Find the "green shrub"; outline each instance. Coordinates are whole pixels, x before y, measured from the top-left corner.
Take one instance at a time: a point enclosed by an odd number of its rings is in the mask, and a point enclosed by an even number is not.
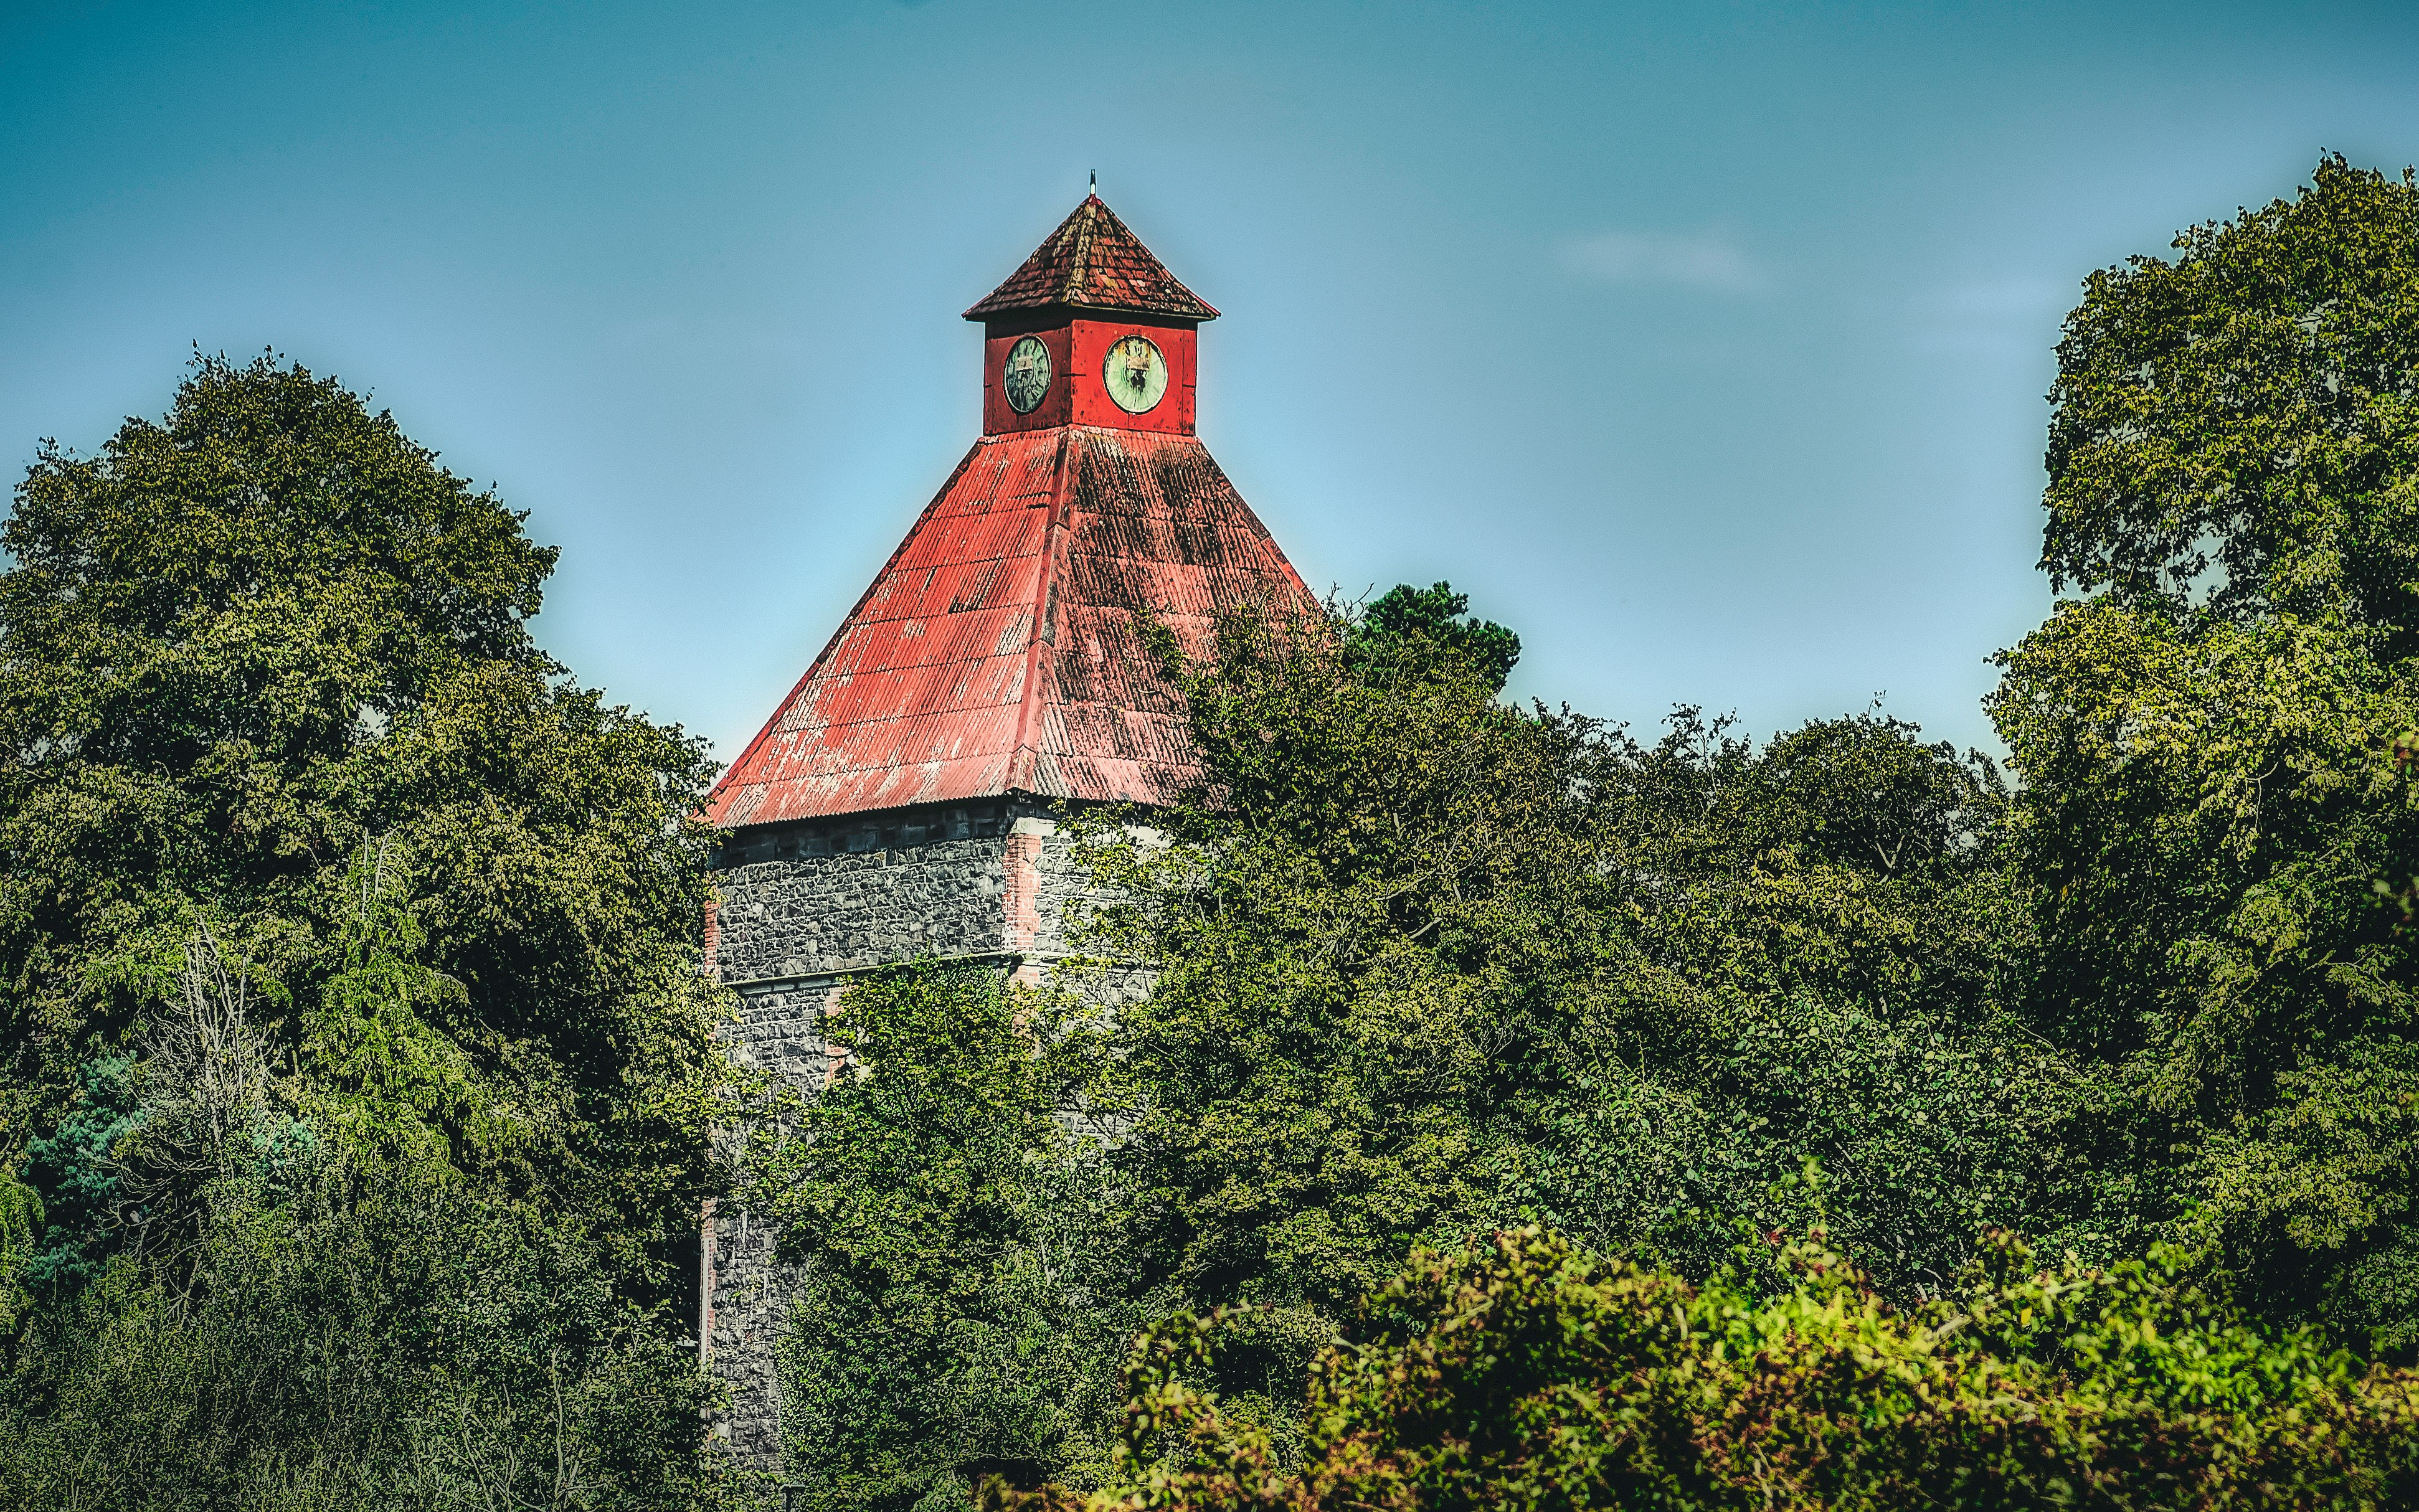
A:
[[[1648,1506],[1664,1508],[2369,1507],[2408,1504],[2419,1429],[2419,1377],[2326,1350],[2311,1331],[2251,1326],[2176,1250],[2095,1271],[2072,1262],[2044,1269],[2013,1235],[1993,1234],[1953,1294],[1905,1310],[1891,1307],[1816,1234],[1778,1253],[1791,1282],[1770,1297],[1742,1285],[1735,1268],[1696,1286],[1668,1272],[1595,1256],[1529,1228],[1447,1256],[1426,1251],[1364,1304],[1361,1328],[1317,1358],[1309,1374],[1307,1451],[1293,1464],[1197,1386],[1230,1315],[1180,1316],[1144,1336],[1130,1365],[1121,1495],[985,1489],[989,1506],[1240,1509]]]

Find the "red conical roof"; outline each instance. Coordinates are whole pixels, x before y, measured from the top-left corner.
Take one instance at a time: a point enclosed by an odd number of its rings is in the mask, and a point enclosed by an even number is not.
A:
[[[1012,312],[1060,306],[1134,312],[1197,321],[1217,318],[1218,312],[1179,283],[1094,193],[1086,198],[1006,282],[963,314],[968,320],[982,320]]]
[[[1193,771],[1182,702],[1140,643],[1139,616],[1154,612],[1191,647],[1202,647],[1218,612],[1234,607],[1278,613],[1311,603],[1300,577],[1199,441],[1191,436],[1070,426],[986,437],[975,445],[787,700],[717,784],[707,805],[713,822],[731,827],[1015,793],[1072,799],[1156,801],[1169,796]]]

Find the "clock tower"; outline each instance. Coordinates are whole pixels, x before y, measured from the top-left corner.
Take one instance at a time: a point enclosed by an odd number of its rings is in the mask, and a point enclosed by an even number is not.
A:
[[[732,1050],[741,1059],[813,1095],[838,1069],[821,1021],[855,975],[916,958],[980,961],[1031,979],[1067,953],[1066,909],[1087,887],[1056,821],[1082,805],[1164,802],[1195,772],[1183,703],[1143,644],[1152,620],[1197,651],[1225,613],[1291,614],[1313,603],[1301,579],[1194,434],[1198,329],[1219,313],[1176,279],[1094,193],[966,318],[983,325],[983,431],[830,640],[713,791],[707,813],[726,833],[707,940],[710,966],[740,999]],[[701,1348],[732,1394],[716,1429],[743,1463],[778,1475],[784,1465],[777,1345],[793,1293],[762,1213],[708,1211],[702,1237]],[[1139,968],[1086,989],[1111,997],[1145,990]]]
[[[1094,193],[1001,287],[964,313],[985,325],[985,433],[996,436],[1074,424],[1188,437],[1194,435],[1198,326],[1219,314],[1176,280]]]

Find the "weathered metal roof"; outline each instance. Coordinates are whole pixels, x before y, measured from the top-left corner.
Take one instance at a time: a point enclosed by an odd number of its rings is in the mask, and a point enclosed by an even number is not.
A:
[[[1184,287],[1095,193],[1088,196],[1007,281],[963,314],[968,320],[980,320],[1013,312],[1060,306],[1144,313],[1198,321],[1216,318],[1219,312]]]
[[[718,782],[706,806],[713,822],[733,827],[1013,793],[1082,800],[1162,800],[1194,770],[1180,695],[1166,684],[1139,640],[1139,616],[1153,612],[1190,646],[1202,645],[1221,610],[1245,607],[1263,613],[1306,606],[1312,597],[1271,537],[1195,437],[1070,426],[983,437],[965,457],[781,707]]]

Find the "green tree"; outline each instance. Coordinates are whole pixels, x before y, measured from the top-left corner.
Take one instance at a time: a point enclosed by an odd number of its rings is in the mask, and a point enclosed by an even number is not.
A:
[[[1492,674],[1459,654],[1370,656],[1367,626],[1345,614],[1289,625],[1229,625],[1214,659],[1182,666],[1204,779],[1189,800],[1160,817],[1176,843],[1161,846],[1103,826],[1092,856],[1127,904],[1098,920],[1111,949],[1158,964],[1149,999],[1124,1011],[1100,1095],[1136,1115],[1111,1159],[1128,1194],[1122,1265],[1145,1309],[1247,1303],[1265,1309],[1256,1381],[1291,1381],[1354,1296],[1382,1282],[1415,1242],[1444,1247],[1503,1224],[1547,1220],[1607,1247],[1647,1246],[1701,1274],[1728,1252],[1740,1220],[1766,1229],[1802,1223],[1811,1196],[1796,1178],[1810,1158],[1830,1171],[1833,1232],[1900,1296],[1944,1285],[1983,1226],[2026,1220],[2046,1180],[2089,1180],[2050,1142],[2081,1098],[2069,1065],[2007,1011],[2026,920],[2001,860],[2006,796],[1994,770],[1879,714],[1811,724],[1759,748],[1684,709],[1652,748],[1566,712],[1499,704]]]
[[[32,1187],[5,1175],[0,1175],[0,1334],[11,1330],[17,1319],[32,1299],[23,1287],[24,1274],[32,1257],[36,1238],[44,1226],[45,1213],[38,1193]]]
[[[1467,614],[1469,595],[1453,591],[1449,582],[1440,581],[1424,590],[1401,583],[1367,604],[1347,627],[1344,643],[1347,659],[1366,668],[1412,670],[1443,656],[1458,660],[1491,691],[1500,692],[1520,655],[1519,637],[1504,625]]]
[[[518,516],[454,474],[336,382],[270,361],[197,360],[163,422],[131,420],[94,455],[44,443],[0,538],[0,1166],[33,1192],[31,1242],[5,1233],[8,1275],[33,1298],[0,1384],[0,1505],[685,1505],[718,1494],[695,1426],[706,1394],[680,1334],[700,1197],[723,1186],[706,1138],[731,1073],[712,1037],[719,1005],[697,969],[709,834],[694,816],[710,767],[699,743],[579,687],[529,636],[554,553],[527,540]]]
[[[2396,180],[2329,156],[2296,196],[2180,233],[2171,258],[2138,256],[2090,275],[2060,343],[2048,445],[2044,565],[2056,583],[2197,621],[2340,620],[2380,636],[2389,659],[2410,655],[2419,596],[2419,422],[2411,406],[2414,301],[2419,296],[2419,188],[2409,171]]]
[[[2005,794],[1991,765],[1876,712],[1809,724],[1757,747],[1683,709],[1653,747],[1616,741],[1592,777],[1606,794],[1596,863],[1606,881],[1604,959],[1545,1036],[1543,1053],[1519,1095],[1532,1119],[1522,1173],[1524,1212],[1605,1248],[1645,1242],[1699,1274],[1728,1251],[1730,1218],[1767,1230],[1802,1225],[1810,1195],[1795,1178],[1810,1158],[1826,1172],[1832,1236],[1899,1296],[1943,1284],[1980,1227],[2026,1222],[2046,1181],[2088,1177],[2060,1165],[2054,1134],[2077,1100],[2070,1065],[2011,1017],[2006,1005],[2028,944],[2002,859]]]
[[[1115,1400],[1117,1359],[1136,1322],[1102,1305],[1101,1128],[1082,1115],[1080,1091],[1100,1040],[1097,1026],[1071,998],[1025,988],[987,968],[921,964],[858,979],[825,1021],[832,1042],[847,1054],[851,1070],[815,1099],[766,1162],[782,1224],[782,1256],[802,1269],[781,1361],[792,1473],[815,1507],[907,1509],[919,1502],[962,1506],[972,1481],[984,1473],[1089,1479],[1104,1461]]]
[[[1301,1338],[1316,1343],[1323,1317],[1389,1274],[1415,1236],[1447,1242],[1501,1219],[1518,1135],[1508,1120],[1538,1024],[1585,974],[1600,945],[1589,817],[1601,804],[1580,781],[1596,738],[1587,721],[1500,706],[1495,671],[1413,630],[1322,613],[1293,624],[1228,623],[1213,658],[1170,666],[1186,687],[1205,776],[1198,790],[1159,819],[1176,845],[1140,843],[1111,828],[1092,854],[1103,880],[1136,903],[1100,917],[1109,949],[1153,963],[1159,974],[1149,999],[1125,1011],[1108,1099],[1137,1110],[1134,1129],[1115,1156],[1132,1201],[1136,1286],[1206,1303],[1247,1301],[1302,1310]]]
[[[58,1125],[91,1065],[129,1045],[201,919],[274,995],[275,1034],[288,1046],[329,1020],[286,1010],[362,967],[356,857],[380,848],[416,873],[406,927],[450,994],[415,1009],[470,1073],[510,1080],[528,1138],[498,1160],[497,1179],[600,1215],[629,1260],[667,1261],[712,1181],[702,1152],[716,1065],[710,1001],[694,967],[705,890],[703,828],[691,817],[710,769],[700,744],[577,687],[527,633],[555,554],[528,541],[516,515],[450,472],[337,383],[263,359],[246,366],[199,360],[163,424],[131,420],[91,457],[47,444],[23,484],[1,541],[15,563],[0,579],[0,964],[11,1103],[0,1123],[16,1146]]]
[[[610,1254],[578,1218],[495,1201],[467,1185],[322,1148],[276,1191],[254,1171],[219,1185],[193,1257],[196,1287],[123,1260],[23,1322],[0,1381],[0,1506],[30,1509],[224,1506],[269,1509],[476,1508],[652,1509],[716,1504],[721,1494],[717,1467],[699,1455],[701,1392],[693,1354],[622,1296]]]
[[[2041,945],[2026,1002],[2040,1031],[2106,1072],[2110,1097],[2071,1130],[2071,1147],[2110,1174],[2095,1190],[2071,1192],[2070,1227],[2133,1247],[2162,1232],[2224,1242],[2261,1305],[2419,1345],[2419,1246],[2410,1174],[2419,1151],[2419,1064],[2411,1056],[2413,958],[2373,885],[2412,873],[2419,794],[2389,759],[2393,740],[2413,724],[2419,636],[2419,420],[2410,394],[2419,352],[2419,188],[2328,158],[2296,197],[2183,232],[2170,258],[2139,257],[2091,276],[2061,342],[2051,433],[2043,564],[2071,598],[2003,661],[1992,712],[2023,780],[2011,829]]]

